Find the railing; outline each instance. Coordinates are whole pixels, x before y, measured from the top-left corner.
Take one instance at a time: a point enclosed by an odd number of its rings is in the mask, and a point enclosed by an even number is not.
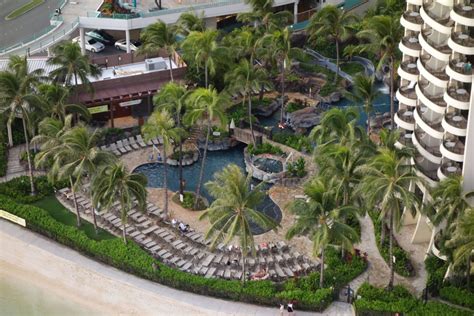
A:
[[[401,109],[397,112],[398,118],[407,123],[412,124],[415,122],[413,114],[413,111],[409,109]]]
[[[415,24],[422,24],[423,22],[423,20],[420,15],[419,12],[408,10],[403,13],[403,17],[408,21]]]
[[[450,161],[444,163],[440,166],[441,170],[441,171],[445,176],[456,175],[461,175],[462,171],[461,163]]]
[[[413,146],[413,144],[412,139],[413,135],[410,131],[410,133],[405,132],[401,132],[400,135],[399,139],[398,141],[402,144],[406,146]]]
[[[415,99],[417,98],[415,89],[414,88],[410,88],[407,86],[401,86],[399,89],[400,94],[410,99]]]
[[[435,69],[429,66],[428,63],[428,62],[432,57],[428,55],[423,55],[422,57],[421,55],[420,61],[424,68],[430,73],[434,76],[441,80],[445,81],[449,80],[449,76],[445,73],[445,68]]]
[[[423,7],[423,8],[427,15],[439,24],[445,26],[451,26],[455,23],[454,22],[450,20],[449,11],[445,16],[441,17],[434,14],[432,10],[434,6],[434,5],[429,6],[424,4]]]
[[[409,35],[404,37],[403,36],[402,41],[403,45],[411,49],[417,50],[421,50],[421,45],[418,40],[417,36],[413,35]]]
[[[471,19],[474,18],[474,7],[473,9],[472,5],[464,4],[454,5],[453,9],[456,13],[464,17],[471,18]],[[469,8],[471,9],[465,10],[465,8]]]
[[[443,128],[441,124],[441,122],[442,118],[440,117],[438,121],[430,121],[426,116],[424,111],[427,111],[427,107],[422,107],[424,108],[426,108],[426,110],[422,110],[422,108],[420,105],[419,104],[416,108],[417,113],[423,122],[433,129],[439,132],[443,132]]]
[[[461,111],[454,111],[456,112],[447,113],[444,117],[447,123],[452,126],[461,129],[466,129],[467,127],[467,119],[461,113]]]
[[[463,102],[469,102],[470,98],[470,94],[468,90],[463,88],[449,87],[447,90],[448,95],[455,99],[456,100]]]
[[[474,47],[474,39],[469,35],[465,33],[452,33],[451,39],[456,43],[462,46],[467,47]]]
[[[424,158],[420,157],[415,157],[414,161],[415,163],[416,169],[426,176],[432,180],[437,181],[439,181],[439,179],[437,175],[437,171],[435,170],[429,170],[425,167],[423,166],[421,161],[419,160],[424,160]]]
[[[447,138],[443,140],[443,146],[449,151],[456,154],[463,155],[465,146],[457,137],[450,137],[452,138]]]
[[[416,75],[420,74],[419,73],[419,71],[416,65],[416,60],[408,60],[406,61],[405,61],[400,64],[401,69],[408,73]]]
[[[420,89],[424,96],[430,100],[432,102],[441,107],[445,107],[448,105],[447,104],[444,100],[443,94],[436,95],[434,96],[428,93],[427,94],[426,87],[427,87],[429,83],[420,83],[419,81],[418,85]]]
[[[436,43],[428,37],[432,32],[432,30],[424,30],[421,32],[424,40],[431,46],[440,52],[444,54],[449,54],[451,53],[451,49],[447,44],[447,40],[443,41],[445,42],[441,44]]]
[[[439,146],[430,146],[426,145],[422,139],[426,134],[427,133],[419,130],[415,130],[414,134],[415,134],[416,139],[420,146],[422,147],[431,154],[435,156],[436,157],[441,158],[442,156]]]

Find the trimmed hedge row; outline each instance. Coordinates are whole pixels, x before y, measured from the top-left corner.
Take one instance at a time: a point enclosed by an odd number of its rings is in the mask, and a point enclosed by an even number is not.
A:
[[[474,293],[471,292],[465,289],[460,288],[453,286],[446,286],[440,289],[440,297],[445,300],[454,304],[474,309]]]
[[[319,289],[315,286],[319,277],[319,273],[314,273],[307,277],[291,280],[278,284],[269,281],[249,282],[242,285],[240,281],[230,281],[218,279],[210,279],[173,269],[158,262],[146,252],[133,242],[125,244],[119,238],[108,240],[96,241],[89,238],[84,233],[74,227],[65,225],[52,218],[47,211],[30,205],[22,205],[7,197],[0,195],[0,204],[2,208],[9,212],[25,219],[29,229],[44,235],[84,254],[97,260],[132,274],[169,286],[182,290],[204,295],[233,300],[272,306],[276,306],[283,301],[296,300],[298,309],[305,310],[322,311],[332,302],[338,286],[342,286],[364,271],[366,264],[359,258],[355,258],[350,264],[346,264],[329,255],[328,260],[329,267],[326,275],[328,286],[333,286],[334,290],[327,288]],[[153,269],[154,262],[159,269]]]
[[[471,315],[471,313],[437,302],[428,302],[424,304],[413,296],[402,286],[395,285],[391,293],[384,289],[377,288],[365,282],[359,289],[357,293],[358,298],[354,303],[357,315],[365,316],[380,315],[392,315],[396,313],[400,313],[408,315]]]
[[[46,176],[39,176],[34,178],[35,187],[36,191],[36,195],[30,195],[31,191],[30,180],[28,176],[21,176],[14,179],[7,181],[9,182],[0,183],[0,194],[4,195],[13,199],[17,202],[27,204],[35,202],[42,199],[46,196],[51,194],[54,192],[54,188],[58,189],[64,187],[64,183],[59,183],[54,186],[49,182]]]
[[[8,149],[7,144],[8,142],[5,130],[6,129],[5,124],[3,119],[1,119],[0,122],[0,177],[1,177],[5,176],[7,171],[8,153]]]

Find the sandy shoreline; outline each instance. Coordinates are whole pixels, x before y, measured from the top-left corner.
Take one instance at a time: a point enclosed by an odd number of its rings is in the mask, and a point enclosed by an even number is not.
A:
[[[72,250],[34,233],[0,219],[0,272],[24,278],[49,292],[97,311],[97,315],[274,315],[278,315],[278,308],[269,308],[217,299],[175,290],[155,283],[138,278],[87,258]],[[347,304],[335,303],[323,315],[347,315]],[[298,312],[298,315],[316,315],[316,313],[310,313]]]

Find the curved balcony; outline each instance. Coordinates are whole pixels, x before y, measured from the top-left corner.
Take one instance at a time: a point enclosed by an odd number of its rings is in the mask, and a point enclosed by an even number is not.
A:
[[[395,113],[395,115],[394,119],[396,124],[403,129],[413,131],[414,129],[414,125],[415,121],[413,116],[413,112],[412,110],[404,109],[400,109],[399,111]]]
[[[443,155],[444,156],[454,161],[461,162],[463,162],[465,145],[460,141],[458,137],[451,137],[444,139],[440,146],[440,151]]]
[[[432,40],[429,37],[432,31],[430,30],[426,30],[422,32],[420,32],[419,39],[421,46],[425,49],[427,53],[442,61],[449,61],[449,58],[451,53],[451,49],[447,44],[447,42],[445,43],[440,44],[436,43]]]
[[[443,97],[445,102],[451,106],[463,110],[468,110],[470,105],[470,94],[468,90],[463,88],[449,87],[446,92],[445,92]]]
[[[415,31],[420,31],[423,23],[423,19],[421,17],[419,12],[411,11],[412,10],[408,10],[403,13],[401,18],[400,21],[401,25],[410,30]]]
[[[402,86],[396,91],[396,96],[399,102],[409,106],[416,106],[417,98],[415,88],[410,88],[407,86]]]
[[[436,186],[439,180],[436,169],[431,169],[426,166],[426,165],[431,163],[424,160],[426,159],[421,156],[418,156],[413,159],[412,159],[415,166],[415,173],[422,178],[432,187]]]
[[[466,136],[467,132],[467,120],[464,116],[457,112],[453,112],[451,113],[447,113],[443,118],[442,123],[442,127],[448,132],[454,135],[464,137],[462,136]]]
[[[402,38],[401,43],[400,41],[399,47],[403,54],[405,54],[412,57],[418,57],[421,50],[421,44],[419,43],[418,36],[414,36],[410,35]]]
[[[407,3],[410,4],[418,6],[421,6],[423,2],[422,0],[407,0]]]
[[[403,131],[401,132],[400,133],[400,137],[396,143],[396,144],[398,148],[405,147],[413,147],[412,136],[414,135],[410,132]]]
[[[398,69],[398,73],[402,79],[405,79],[411,81],[415,81],[418,79],[419,71],[417,67],[416,61],[409,60],[401,63]]]
[[[445,72],[444,68],[435,69],[428,65],[428,60],[432,57],[425,55],[418,59],[417,64],[421,74],[430,82],[434,84],[439,87],[446,87],[449,81],[449,77]]]
[[[462,54],[469,55],[474,55],[474,38],[472,38],[468,33],[454,32],[448,40],[448,46],[453,50]]]
[[[474,27],[474,8],[472,5],[464,4],[459,4],[454,6],[452,11],[450,13],[451,19],[460,24],[472,27]]]
[[[415,87],[416,93],[419,99],[422,103],[426,105],[433,111],[437,113],[442,114],[444,113],[447,105],[448,104],[444,101],[443,94],[438,95],[434,96],[431,95],[426,92],[426,86],[420,83],[418,83]]]
[[[421,127],[422,130],[431,136],[438,139],[442,139],[444,131],[441,122],[441,118],[438,123],[438,121],[431,121],[427,118],[426,117],[426,113],[428,112],[428,108],[424,106],[417,106],[415,112],[414,117],[417,124],[417,126]]]
[[[437,31],[444,34],[451,34],[451,28],[454,26],[454,22],[450,18],[449,13],[444,16],[440,17],[433,13],[435,4],[429,6],[425,4],[420,8],[420,15],[424,22]]]
[[[452,59],[454,60],[451,60],[446,68],[446,72],[451,78],[461,82],[465,82],[468,83],[472,82],[473,73],[472,66],[471,64],[461,60],[457,59]]]
[[[463,174],[462,173],[462,167],[460,163],[449,160],[446,162],[442,163],[438,169],[437,174],[439,179],[442,180],[450,176],[459,175]]]
[[[435,256],[444,261],[447,261],[447,256],[441,254],[441,252],[438,248],[437,244],[439,241],[439,235],[440,231],[439,231],[435,233],[434,233],[432,238],[433,238],[431,247],[431,251]]]
[[[426,134],[425,132],[419,130],[415,130],[414,135],[414,137],[412,137],[412,141],[418,152],[425,158],[431,162],[435,164],[440,164],[441,162],[442,155],[440,151],[440,146],[429,146],[424,143],[422,139],[423,139]]]

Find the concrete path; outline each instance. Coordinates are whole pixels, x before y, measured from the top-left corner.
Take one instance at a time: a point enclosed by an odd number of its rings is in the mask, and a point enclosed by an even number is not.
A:
[[[20,160],[19,158],[22,152],[26,151],[26,145],[22,144],[23,145],[18,145],[8,149],[8,154],[7,171],[5,176],[0,178],[0,182],[5,182],[17,177],[25,175],[29,175],[28,173],[28,169],[23,166],[25,165],[20,164]],[[42,171],[34,171],[34,175],[41,175],[45,173]]]
[[[37,286],[46,288],[51,293],[64,296],[68,300],[74,301],[101,310],[98,314],[143,315],[237,315],[279,315],[278,307],[271,308],[227,301],[180,291],[149,281],[134,276],[102,264],[83,256],[72,250],[35,233],[4,220],[0,220],[0,269],[9,273],[26,276],[31,281],[38,282]],[[322,314],[297,311],[297,315],[352,315],[352,307],[348,304],[335,302]]]

